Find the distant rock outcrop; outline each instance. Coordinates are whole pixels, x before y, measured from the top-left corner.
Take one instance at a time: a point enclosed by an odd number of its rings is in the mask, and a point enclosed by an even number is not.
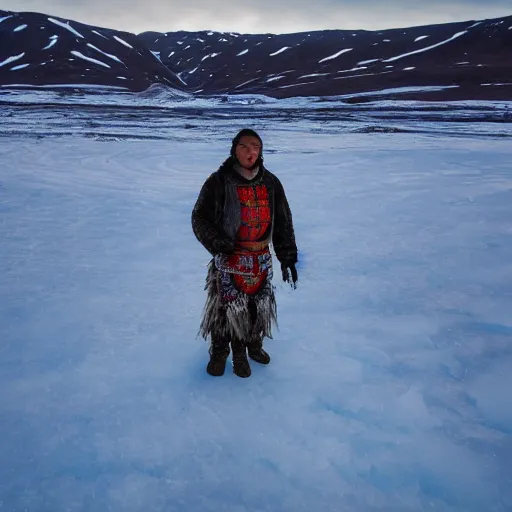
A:
[[[101,28],[36,13],[16,13],[0,11],[0,84],[95,84],[121,87],[137,92],[154,83],[163,83],[177,89],[198,94],[263,94],[277,98],[297,96],[351,96],[353,101],[364,101],[370,91],[373,98],[434,99],[454,100],[463,99],[512,99],[512,16],[490,20],[461,22],[381,31],[331,30],[278,35],[268,34],[248,35],[208,31],[159,33],[147,32],[138,35]]]
[[[153,83],[160,82],[176,88],[184,88],[178,77],[158,59],[136,35],[130,33],[95,27],[80,23],[37,13],[17,13],[0,11],[0,84],[28,84],[32,85],[91,84],[127,88],[131,90],[143,90]]]

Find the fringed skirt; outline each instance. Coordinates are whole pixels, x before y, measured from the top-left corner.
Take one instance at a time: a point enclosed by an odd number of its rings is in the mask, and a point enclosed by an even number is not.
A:
[[[265,337],[272,338],[272,325],[277,326],[277,310],[272,279],[272,259],[270,253],[267,249],[259,252],[232,256],[218,255],[213,258],[208,267],[205,290],[207,291],[207,297],[200,328],[200,333],[205,340],[210,336],[222,339],[237,339],[246,344],[254,340],[261,340]]]

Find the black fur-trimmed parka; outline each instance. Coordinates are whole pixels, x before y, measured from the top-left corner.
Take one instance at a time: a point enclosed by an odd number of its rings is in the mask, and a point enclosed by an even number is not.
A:
[[[233,184],[263,184],[268,189],[272,223],[271,230],[271,241],[278,260],[283,264],[295,264],[297,260],[297,250],[291,212],[283,187],[279,179],[261,164],[258,172],[252,180],[245,180],[234,168],[235,160],[232,156],[226,160],[217,171],[210,175],[203,185],[198,198],[192,212],[192,225],[193,231],[198,240],[207,250],[212,255],[222,253],[225,247],[233,246],[240,220],[232,208],[238,204],[235,198],[230,199]]]

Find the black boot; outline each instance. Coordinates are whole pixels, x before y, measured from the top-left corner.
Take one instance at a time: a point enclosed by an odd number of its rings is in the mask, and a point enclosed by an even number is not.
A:
[[[222,376],[225,371],[226,361],[230,351],[229,344],[217,339],[212,338],[212,342],[209,350],[210,356],[210,360],[208,364],[206,369],[207,373],[213,376]]]
[[[248,354],[250,358],[259,363],[265,365],[269,364],[271,359],[269,355],[263,348],[263,344],[261,339],[259,339],[251,342],[248,346]]]
[[[247,351],[245,346],[238,340],[231,342],[232,351],[233,369],[234,374],[242,378],[248,378],[251,374],[251,370],[247,356]]]

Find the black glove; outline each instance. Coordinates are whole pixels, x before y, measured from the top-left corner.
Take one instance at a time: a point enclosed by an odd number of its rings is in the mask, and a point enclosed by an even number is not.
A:
[[[229,239],[216,239],[213,243],[213,249],[215,254],[219,253],[228,255],[233,253],[235,248],[235,242]]]
[[[288,263],[282,262],[281,266],[283,281],[289,283],[295,290],[297,287],[296,282],[297,284],[298,276],[297,271],[294,263]]]

